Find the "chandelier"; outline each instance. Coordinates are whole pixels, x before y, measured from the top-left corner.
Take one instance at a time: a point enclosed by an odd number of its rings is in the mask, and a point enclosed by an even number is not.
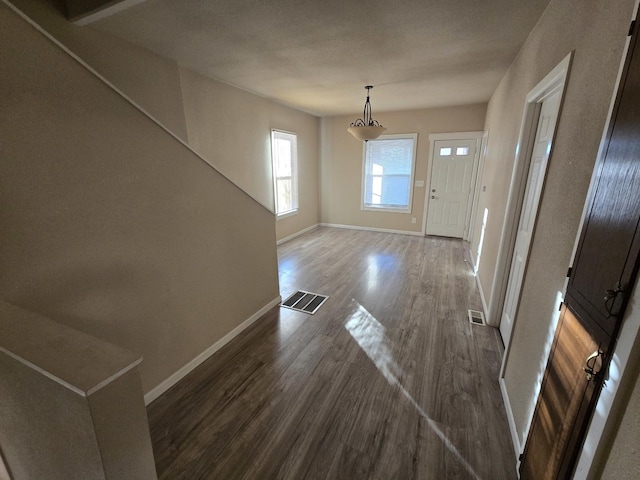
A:
[[[350,133],[357,139],[363,141],[373,140],[379,137],[387,129],[372,118],[372,110],[369,98],[369,94],[373,86],[369,85],[364,87],[367,91],[366,101],[364,107],[363,118],[359,118],[350,124],[350,128],[346,129]]]

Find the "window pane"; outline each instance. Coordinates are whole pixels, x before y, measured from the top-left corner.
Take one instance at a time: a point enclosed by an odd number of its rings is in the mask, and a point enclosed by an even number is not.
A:
[[[285,212],[293,210],[292,202],[292,198],[291,179],[278,179],[277,182],[277,213]]]
[[[395,139],[391,140],[382,140],[370,141],[371,146],[368,152],[374,166],[371,173],[388,175],[401,174],[407,175],[411,173],[413,157],[412,153],[413,145],[413,141],[404,139]]]
[[[275,210],[277,214],[285,213],[297,210],[297,138],[295,134],[272,130],[272,157],[274,185]]]
[[[385,204],[396,206],[407,206],[409,201],[409,188],[410,177],[405,176],[403,177],[386,177],[383,186],[383,191],[382,195]]]
[[[469,147],[457,147],[456,150],[456,155],[463,156],[465,156],[469,154]]]
[[[365,149],[365,172],[363,202],[365,206],[385,208],[405,208],[409,207],[414,156],[414,136],[405,138],[392,138],[388,139],[382,138],[367,142]]]
[[[291,144],[288,140],[280,139],[275,139],[275,144],[276,156],[275,160],[276,168],[276,176],[279,177],[285,176],[290,177],[291,175]]]
[[[452,152],[452,148],[450,147],[443,147],[441,148],[440,149],[440,156],[450,156]]]
[[[371,198],[370,203],[378,205],[382,203],[382,191],[383,193],[382,183],[383,177],[379,176],[372,177],[372,181]]]

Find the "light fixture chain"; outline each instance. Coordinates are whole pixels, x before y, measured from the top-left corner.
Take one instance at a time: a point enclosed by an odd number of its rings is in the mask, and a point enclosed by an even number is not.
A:
[[[374,86],[369,85],[364,87],[367,91],[366,101],[364,105],[363,114],[363,118],[359,118],[350,124],[349,132],[357,139],[366,142],[377,138],[387,129],[373,119],[372,109],[370,101],[370,91]]]

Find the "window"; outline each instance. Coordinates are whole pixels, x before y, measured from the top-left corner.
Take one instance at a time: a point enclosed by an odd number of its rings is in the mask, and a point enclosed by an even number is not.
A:
[[[388,210],[406,212],[411,212],[412,188],[417,134],[404,134],[402,135],[385,135],[375,140],[371,140],[365,143],[365,152],[363,182],[363,209]]]
[[[276,214],[280,216],[297,212],[298,204],[297,163],[297,136],[294,134],[276,130],[272,130],[272,157],[274,184],[275,210]]]

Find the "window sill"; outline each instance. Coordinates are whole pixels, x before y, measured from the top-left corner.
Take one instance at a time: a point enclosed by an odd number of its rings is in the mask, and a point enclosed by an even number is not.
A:
[[[376,207],[362,206],[361,209],[363,211],[373,211],[378,212],[395,213],[410,214],[411,210],[407,208],[403,208],[381,207]]]
[[[298,210],[297,209],[279,214],[276,214],[276,221],[290,217],[298,214]]]

